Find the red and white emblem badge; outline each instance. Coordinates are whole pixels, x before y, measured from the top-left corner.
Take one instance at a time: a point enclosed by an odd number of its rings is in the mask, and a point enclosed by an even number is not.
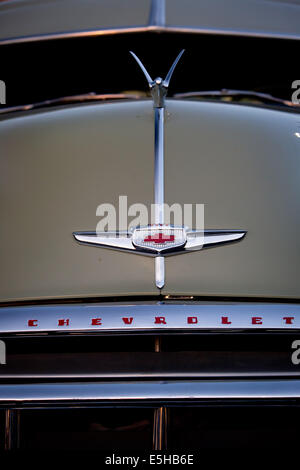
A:
[[[137,247],[157,253],[161,253],[170,250],[174,251],[174,249],[182,247],[185,245],[187,238],[185,229],[182,227],[173,227],[169,225],[152,225],[144,227],[137,227],[134,231],[132,237],[132,243]]]

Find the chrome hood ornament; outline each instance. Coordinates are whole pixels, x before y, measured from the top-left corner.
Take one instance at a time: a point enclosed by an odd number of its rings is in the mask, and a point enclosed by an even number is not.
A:
[[[155,157],[154,191],[155,213],[155,224],[142,227],[137,227],[129,231],[109,232],[74,232],[73,236],[79,243],[148,256],[155,258],[155,284],[161,290],[165,283],[165,274],[164,257],[197,251],[219,244],[229,243],[241,240],[247,232],[238,230],[191,230],[186,227],[166,225],[164,218],[164,121],[165,99],[173,72],[184,51],[182,50],[173,63],[165,79],[159,77],[153,80],[140,60],[131,50],[130,52],[139,65],[147,80],[153,100],[154,110],[155,142],[154,141]]]

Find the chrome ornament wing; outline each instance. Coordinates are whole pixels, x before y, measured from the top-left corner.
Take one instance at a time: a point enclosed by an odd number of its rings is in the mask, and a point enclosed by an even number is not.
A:
[[[164,122],[165,100],[172,75],[184,51],[183,49],[177,56],[164,80],[160,76],[153,80],[139,58],[131,51],[129,51],[140,67],[146,77],[153,100],[154,112],[154,152],[155,156],[154,183],[155,224],[143,227],[137,227],[130,231],[126,232],[74,232],[73,236],[79,243],[94,246],[147,256],[155,257],[155,280],[157,288],[162,289],[165,283],[165,269],[164,258],[169,256],[182,254],[197,251],[217,245],[235,242],[241,240],[247,232],[239,230],[190,230],[185,227],[166,225],[164,215]]]
[[[131,238],[133,233],[127,232],[89,232],[74,232],[73,235],[76,240],[82,244],[99,247],[115,249],[121,251],[135,251]]]
[[[234,230],[207,230],[201,231],[191,230],[187,232],[187,242],[185,246],[185,251],[197,251],[202,248],[207,248],[212,247],[217,244],[219,245],[239,241],[246,235],[246,231]]]
[[[199,231],[189,230],[182,227],[163,226],[151,225],[153,226],[139,227],[129,232],[74,232],[73,236],[79,243],[104,248],[108,248],[120,251],[125,251],[145,256],[156,257],[165,257],[193,252],[212,247],[217,244],[223,244],[230,243],[241,240],[247,232],[238,230],[209,230]]]

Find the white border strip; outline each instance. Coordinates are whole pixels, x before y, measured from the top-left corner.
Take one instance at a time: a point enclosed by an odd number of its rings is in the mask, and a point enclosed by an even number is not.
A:
[[[172,304],[160,302],[138,303],[128,304],[110,303],[102,304],[77,304],[45,305],[5,307],[0,308],[0,333],[9,333],[74,332],[129,331],[196,330],[267,329],[276,329],[289,330],[300,329],[300,304],[270,303],[261,303],[249,302],[245,303],[223,302],[194,302],[178,304]]]

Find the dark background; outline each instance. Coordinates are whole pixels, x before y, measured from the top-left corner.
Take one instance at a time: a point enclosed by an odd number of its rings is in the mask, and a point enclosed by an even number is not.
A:
[[[142,73],[128,51],[133,50],[142,60],[152,77],[160,76],[164,77],[176,56],[182,48],[187,49],[172,78],[169,94],[199,90],[216,90],[224,88],[261,91],[290,101],[292,92],[291,85],[293,81],[300,78],[297,63],[299,59],[299,42],[290,40],[213,35],[145,32],[121,34],[110,36],[100,36],[92,38],[78,38],[40,41],[0,46],[0,78],[6,82],[7,106],[30,103],[64,96],[90,92],[103,93],[116,93],[126,90],[136,90],[147,91],[147,83]]]

